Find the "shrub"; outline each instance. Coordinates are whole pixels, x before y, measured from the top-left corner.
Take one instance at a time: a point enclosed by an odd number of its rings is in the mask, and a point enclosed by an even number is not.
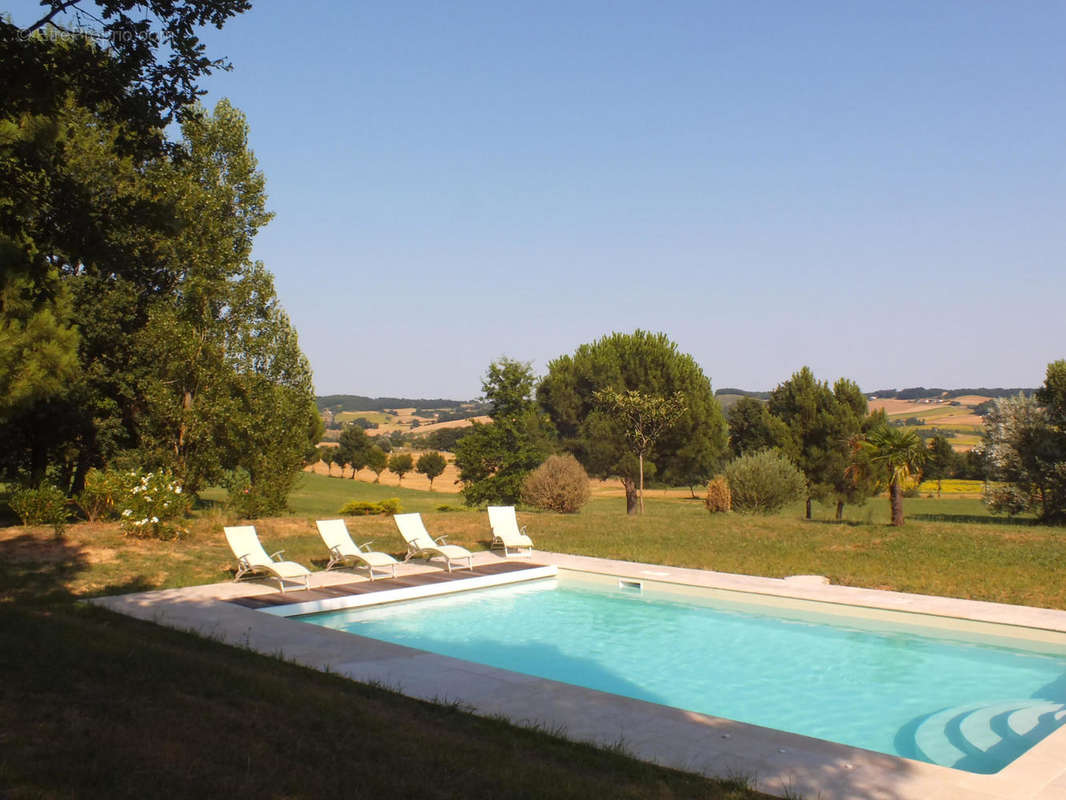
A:
[[[584,467],[571,455],[551,455],[525,478],[522,484],[521,497],[524,502],[535,507],[563,513],[575,513],[590,497],[589,479]]]
[[[436,511],[441,512],[460,512],[470,510],[465,506],[460,506],[445,504],[436,506]]]
[[[130,484],[123,472],[112,470],[101,470],[93,468],[86,473],[84,490],[76,497],[76,503],[90,522],[118,517],[119,513],[117,506]]]
[[[390,515],[401,513],[402,509],[398,498],[388,498],[378,502],[356,501],[350,501],[340,508],[337,513],[354,516],[379,515]]]
[[[14,492],[9,502],[10,507],[19,517],[24,525],[51,525],[57,537],[62,536],[70,516],[65,493],[57,487],[46,485],[36,489],[21,489]]]
[[[709,512],[713,513],[720,512],[727,512],[731,511],[732,505],[732,500],[728,480],[722,475],[718,475],[709,482],[707,489],[707,494],[705,500],[705,504]]]
[[[177,539],[189,531],[182,523],[190,507],[189,497],[184,493],[181,485],[169,470],[162,469],[142,474],[135,470],[124,475],[126,484],[121,495],[117,498],[123,509],[120,516],[123,534],[142,538]]]
[[[733,510],[744,513],[757,513],[768,514],[778,511],[788,503],[802,497],[805,487],[804,475],[786,457],[773,450],[764,450],[737,458],[726,467],[725,476],[728,482]]]
[[[288,475],[278,474],[266,474],[261,480],[253,481],[250,472],[243,467],[238,467],[224,475],[223,484],[227,490],[227,503],[239,519],[253,519],[275,515],[285,510],[287,494],[292,485]]]

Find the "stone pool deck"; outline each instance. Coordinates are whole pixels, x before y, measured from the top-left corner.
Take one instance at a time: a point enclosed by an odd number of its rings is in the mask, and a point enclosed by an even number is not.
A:
[[[1060,729],[995,775],[978,775],[537,678],[306,624],[255,608],[345,595],[350,584],[354,593],[450,582],[496,580],[495,575],[520,573],[520,564],[547,565],[574,571],[761,595],[770,602],[780,597],[841,605],[857,617],[897,611],[935,615],[945,627],[965,631],[972,620],[995,625],[1025,627],[1027,638],[1048,642],[1065,641],[1066,612],[827,585],[813,578],[779,580],[535,551],[532,559],[504,559],[493,553],[477,553],[473,575],[464,569],[447,576],[438,566],[415,562],[399,567],[396,585],[379,579],[372,586],[360,575],[346,570],[313,573],[312,592],[288,590],[282,599],[274,581],[225,583],[104,598],[93,601],[115,611],[285,658],[315,669],[329,669],[357,680],[376,681],[413,697],[467,704],[476,714],[501,714],[521,725],[541,725],[573,739],[623,746],[636,757],[685,770],[720,776],[749,775],[761,791],[828,800],[960,800],[1059,800],[1066,797],[1066,726]]]

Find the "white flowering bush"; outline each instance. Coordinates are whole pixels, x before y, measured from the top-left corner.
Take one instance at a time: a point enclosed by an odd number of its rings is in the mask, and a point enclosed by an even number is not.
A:
[[[133,471],[126,473],[126,483],[119,504],[121,508],[120,521],[124,534],[144,538],[175,539],[187,534],[188,530],[183,523],[189,509],[190,500],[180,484],[169,470],[161,469],[149,472]]]

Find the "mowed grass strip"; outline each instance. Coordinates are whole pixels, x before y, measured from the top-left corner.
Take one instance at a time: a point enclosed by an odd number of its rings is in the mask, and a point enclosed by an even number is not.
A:
[[[464,797],[565,798],[708,798],[712,800],[753,800],[767,796],[748,790],[744,781],[720,781],[649,765],[616,752],[580,744],[497,720],[476,717],[452,706],[432,704],[98,609],[69,603],[45,608],[0,607],[0,783],[4,798],[81,797],[459,798]]]

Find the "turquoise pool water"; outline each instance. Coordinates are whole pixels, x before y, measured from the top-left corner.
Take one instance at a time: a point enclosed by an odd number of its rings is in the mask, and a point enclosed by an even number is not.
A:
[[[817,613],[792,612],[670,593],[587,586],[562,580],[543,581],[372,608],[305,615],[303,621],[462,659],[671,706],[980,773],[998,771],[1066,721],[1066,655],[954,638],[924,628],[861,622]]]

